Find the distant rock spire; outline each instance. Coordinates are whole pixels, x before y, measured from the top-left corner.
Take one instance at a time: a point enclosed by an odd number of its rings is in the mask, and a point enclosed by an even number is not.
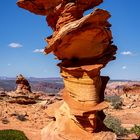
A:
[[[16,91],[16,93],[19,93],[28,94],[32,92],[31,89],[31,87],[27,79],[21,74],[17,76],[16,81],[17,86]]]

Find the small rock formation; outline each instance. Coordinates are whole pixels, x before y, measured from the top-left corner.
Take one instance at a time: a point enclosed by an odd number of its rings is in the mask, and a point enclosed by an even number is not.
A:
[[[16,81],[17,86],[16,91],[8,93],[9,98],[10,97],[8,101],[8,102],[12,103],[25,104],[32,104],[36,103],[36,100],[38,97],[36,94],[32,93],[30,84],[29,83],[27,79],[25,78],[24,77],[24,76],[20,74],[21,75],[17,76]]]
[[[128,109],[135,108],[140,106],[140,94],[136,93],[138,94],[132,93],[124,93],[126,94],[122,94],[120,97],[122,100],[123,104],[122,109]]]
[[[125,93],[120,96],[123,102],[123,104],[122,108],[124,109],[128,109],[135,108],[140,106],[140,84],[134,84],[136,83],[132,84],[134,83],[130,84],[125,84],[123,88],[123,92]]]
[[[102,131],[106,129],[103,123],[105,116],[102,110],[109,105],[104,101],[104,91],[107,83],[110,77],[100,77],[100,70],[110,61],[115,59],[115,55],[117,48],[115,45],[113,45],[111,30],[110,29],[111,25],[107,20],[112,16],[106,10],[98,9],[95,10],[90,14],[83,17],[83,13],[87,10],[95,7],[103,2],[103,0],[52,0],[54,1],[46,0],[19,0],[17,3],[19,7],[23,8],[37,14],[46,16],[47,23],[54,31],[53,35],[47,38],[48,45],[45,49],[46,54],[53,52],[56,57],[62,62],[58,65],[61,70],[61,74],[64,80],[65,89],[63,95],[64,102],[61,106],[56,112],[55,116],[56,120],[52,121],[47,127],[42,130],[42,140],[45,140],[49,138],[49,140],[62,140],[66,139],[71,140],[103,140],[101,139],[111,140],[116,139],[114,134],[110,132]]]
[[[24,76],[20,74],[21,75],[17,76],[16,80],[17,88],[15,92],[17,93],[21,93],[26,94],[32,93],[30,84],[29,84],[28,80],[24,78]]]

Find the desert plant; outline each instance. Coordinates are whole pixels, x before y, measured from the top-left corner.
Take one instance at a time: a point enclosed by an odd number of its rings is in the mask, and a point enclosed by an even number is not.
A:
[[[114,109],[122,109],[122,101],[121,100],[117,102],[112,102],[112,104],[110,105],[112,105]]]
[[[14,130],[0,130],[0,140],[28,140],[28,139],[22,131]]]
[[[120,96],[114,95],[112,96],[106,96],[105,99],[106,101],[110,102],[112,107],[115,109],[121,109],[123,104],[122,102],[122,98],[121,100]]]
[[[120,101],[120,96],[114,95],[110,95],[112,96],[105,96],[105,100],[109,102],[116,102]]]
[[[131,128],[130,132],[134,133],[139,136],[140,136],[140,124],[139,126],[137,125],[136,125],[132,128]]]
[[[111,129],[115,134],[119,136],[123,136],[128,134],[128,130],[127,130],[121,126],[121,124],[120,120],[110,115],[107,115],[104,121],[104,125],[105,124],[107,128]]]

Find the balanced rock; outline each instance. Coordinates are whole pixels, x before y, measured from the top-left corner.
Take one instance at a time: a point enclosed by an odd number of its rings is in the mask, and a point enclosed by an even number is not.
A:
[[[58,65],[61,69],[60,73],[64,80],[65,89],[62,96],[64,101],[62,105],[56,110],[55,115],[55,119],[47,126],[42,130],[42,140],[45,140],[49,138],[49,140],[84,140],[82,139],[91,140],[104,140],[102,139],[111,140],[116,140],[115,134],[108,132],[108,130],[103,123],[105,116],[102,110],[108,107],[108,104],[104,100],[104,91],[109,78],[100,76],[100,71],[109,61],[114,60],[117,48],[113,43],[111,29],[110,30],[111,25],[107,20],[112,16],[106,11],[101,9],[97,9],[87,16],[83,16],[85,11],[95,7],[103,2],[103,0],[52,0],[54,1],[46,0],[19,0],[17,3],[20,7],[30,11],[36,14],[42,15],[46,16],[46,20],[48,24],[53,30],[53,34],[46,39],[48,44],[45,48],[46,55],[47,54],[52,52],[61,62]]]

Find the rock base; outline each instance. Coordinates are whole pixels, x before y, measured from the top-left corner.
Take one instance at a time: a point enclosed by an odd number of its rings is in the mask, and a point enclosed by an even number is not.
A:
[[[116,135],[114,133],[107,131],[103,131],[96,133],[89,133],[85,131],[80,128],[75,128],[75,124],[70,120],[69,119],[63,120],[65,118],[62,118],[62,121],[59,122],[59,126],[55,125],[58,123],[56,122],[52,122],[46,127],[42,130],[41,135],[41,140],[48,140],[46,139],[53,140],[116,140]]]
[[[91,140],[114,140],[116,139],[116,135],[114,133],[110,132],[108,132],[104,125],[103,125],[101,121],[96,120],[98,125],[100,126],[100,131],[98,126],[98,129],[96,129],[96,125],[91,128],[89,125],[88,121],[90,121],[88,117],[88,119],[85,118],[82,122],[77,121],[76,116],[72,114],[69,112],[69,108],[65,102],[64,102],[56,112],[55,115],[56,120],[53,120],[49,125],[42,129],[41,135],[42,139],[40,140],[47,140],[45,139],[54,140]],[[92,116],[94,115],[93,113]]]

